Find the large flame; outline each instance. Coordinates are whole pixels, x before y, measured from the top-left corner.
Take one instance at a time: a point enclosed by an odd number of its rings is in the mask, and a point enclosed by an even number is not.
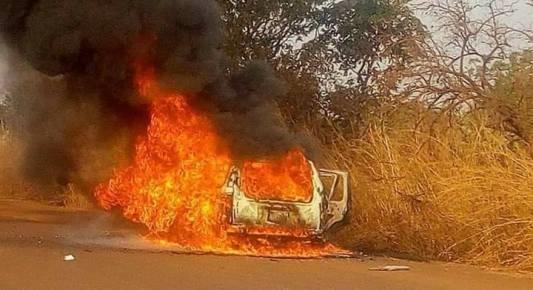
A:
[[[248,197],[260,200],[276,200],[300,202],[310,202],[312,198],[312,182],[311,178],[312,174],[310,167],[303,153],[299,150],[293,150],[284,156],[264,162],[258,161],[245,161],[243,167],[243,188]]]
[[[316,256],[326,254],[337,249],[330,245],[318,244],[300,240],[274,242],[263,239],[231,235],[227,233],[228,224],[229,198],[220,192],[232,163],[227,145],[219,136],[210,119],[193,108],[184,95],[166,92],[159,88],[155,80],[153,68],[141,64],[137,68],[137,86],[140,94],[153,101],[151,111],[151,122],[146,136],[139,139],[136,148],[136,156],[132,165],[115,173],[114,177],[106,184],[99,186],[96,191],[96,196],[101,206],[108,210],[114,207],[121,207],[125,217],[135,222],[145,224],[150,234],[149,237],[160,241],[171,242],[182,248],[191,250],[258,255],[291,256]],[[311,170],[301,150],[295,149],[284,156],[271,161],[245,161],[243,166],[244,186],[248,193],[254,198],[300,201],[308,201],[312,193]],[[256,229],[265,233],[278,229]],[[294,235],[297,236],[298,229],[294,229]]]

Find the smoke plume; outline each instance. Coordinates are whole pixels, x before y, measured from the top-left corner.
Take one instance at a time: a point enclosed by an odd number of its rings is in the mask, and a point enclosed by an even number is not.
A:
[[[134,138],[145,130],[148,120],[147,112],[150,101],[137,94],[133,84],[133,61],[141,55],[149,54],[153,60],[158,80],[167,88],[195,96],[194,103],[214,120],[222,136],[230,142],[235,158],[263,157],[284,152],[294,145],[305,145],[304,138],[290,133],[279,120],[273,98],[285,94],[284,85],[267,65],[257,62],[232,75],[228,75],[222,50],[223,30],[219,9],[214,0],[109,0],[105,1],[85,0],[0,0],[0,32],[10,48],[8,86],[14,100],[17,117],[13,123],[19,138],[25,141],[25,161],[22,167],[25,176],[42,185],[77,183],[89,188],[106,179],[115,167],[128,160]],[[145,36],[155,37],[155,44],[148,46]]]

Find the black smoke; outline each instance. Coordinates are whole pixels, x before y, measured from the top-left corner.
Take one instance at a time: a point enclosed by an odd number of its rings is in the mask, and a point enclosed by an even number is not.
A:
[[[149,55],[153,61],[159,81],[168,88],[196,96],[195,104],[209,115],[232,146],[235,158],[260,158],[285,152],[295,145],[306,146],[305,138],[291,133],[280,121],[274,99],[286,93],[284,85],[267,65],[257,62],[237,73],[229,74],[224,64],[225,58],[222,48],[224,32],[219,9],[215,0],[0,0],[0,29],[2,37],[11,49],[9,82],[18,116],[19,137],[24,140],[26,152],[23,169],[26,176],[41,184],[64,184],[74,182],[89,187],[106,179],[113,168],[127,161],[135,136],[144,132],[147,124],[147,112],[150,101],[139,96],[134,89],[132,62],[141,55]],[[27,63],[39,74],[26,68]],[[148,39],[155,38],[153,45]]]

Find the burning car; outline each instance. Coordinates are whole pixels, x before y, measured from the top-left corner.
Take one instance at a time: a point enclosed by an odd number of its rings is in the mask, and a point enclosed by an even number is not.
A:
[[[349,193],[348,182],[348,173],[342,171],[321,169],[317,170],[313,162],[307,160],[310,176],[310,186],[307,199],[284,199],[283,194],[279,194],[277,199],[272,195],[254,196],[246,185],[248,177],[253,179],[253,175],[246,171],[267,164],[255,163],[256,166],[235,166],[231,169],[222,192],[231,197],[230,232],[251,235],[261,235],[303,237],[321,237],[323,233],[329,229],[335,224],[344,220],[348,210]],[[256,178],[262,178],[258,174]],[[272,186],[266,189],[271,190]]]

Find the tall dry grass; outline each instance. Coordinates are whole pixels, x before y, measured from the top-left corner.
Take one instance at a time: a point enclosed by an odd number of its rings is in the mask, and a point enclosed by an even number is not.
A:
[[[86,193],[84,194],[81,190],[71,183],[66,186],[58,195],[61,199],[59,204],[67,208],[74,209],[81,209],[85,210],[88,209],[92,209],[95,207],[94,202],[90,199]]]
[[[33,197],[34,195],[31,187],[24,183],[20,176],[19,166],[18,166],[21,155],[19,144],[10,138],[10,136],[0,128],[0,198],[16,199]]]
[[[337,133],[326,149],[329,161],[339,167],[350,170],[353,198],[349,224],[336,234],[335,239],[345,246],[375,252],[402,254],[406,256],[464,262],[493,267],[504,267],[526,271],[533,271],[533,159],[526,146],[513,145],[500,133],[489,128],[485,117],[465,118],[462,124],[440,130],[420,130],[408,129],[411,124],[387,125],[383,122],[371,124],[363,138],[347,139]]]
[[[66,186],[43,190],[24,179],[20,167],[23,156],[22,145],[13,138],[0,130],[0,199],[22,199],[39,201],[45,203],[59,205],[69,208],[78,209],[91,209],[94,205],[87,195],[82,192],[72,184]]]

